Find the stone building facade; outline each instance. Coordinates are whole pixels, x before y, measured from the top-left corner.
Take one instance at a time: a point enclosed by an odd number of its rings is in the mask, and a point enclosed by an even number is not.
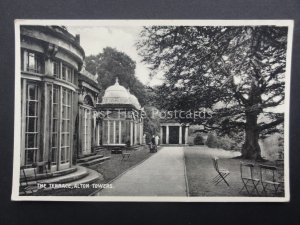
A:
[[[173,120],[164,120],[160,121],[160,132],[161,144],[186,144],[184,145],[188,144],[189,129],[189,125],[187,124],[182,124]]]
[[[96,154],[95,150],[97,146],[121,146],[142,144],[143,124],[141,107],[136,97],[132,95],[122,86],[117,83],[106,90],[101,103],[99,101],[100,97],[97,77],[85,70],[84,65],[85,52],[80,45],[78,36],[71,35],[65,28],[58,26],[20,26],[21,54],[21,148],[20,152],[21,160],[21,167],[25,169],[27,174],[33,174],[36,162],[47,162],[48,171],[53,172],[68,169],[75,165],[79,158]],[[117,111],[131,114],[122,118],[115,116]],[[103,111],[113,111],[108,117],[101,116]],[[37,172],[44,173],[43,168]]]
[[[78,78],[79,94],[79,98],[78,105],[79,103],[78,119],[76,129],[74,129],[78,131],[77,145],[78,143],[77,154],[77,158],[85,156],[95,152],[94,146],[98,146],[100,136],[99,135],[101,127],[97,126],[97,111],[96,107],[98,100],[99,95],[99,91],[97,77],[93,75],[83,68],[80,72]]]
[[[21,26],[20,30],[21,38],[21,114],[22,118],[21,135],[21,166],[28,167],[29,172],[35,162],[49,162],[49,169],[52,171],[62,170],[71,167],[74,149],[74,132],[75,122],[78,112],[78,77],[84,60],[85,54],[79,43],[78,37],[74,37],[63,28],[56,26]]]

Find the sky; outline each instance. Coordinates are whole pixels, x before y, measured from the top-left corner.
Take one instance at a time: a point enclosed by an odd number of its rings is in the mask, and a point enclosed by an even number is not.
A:
[[[140,32],[142,28],[141,26],[67,26],[68,31],[74,35],[80,34],[80,44],[85,51],[86,56],[95,55],[103,51],[104,47],[110,47],[115,48],[119,51],[126,53],[132,59],[136,62],[136,71],[135,75],[143,84],[151,86],[158,85],[163,82],[163,77],[162,72],[151,78],[149,77],[150,71],[147,65],[141,62],[142,58],[138,54],[135,44],[138,39]],[[271,109],[272,111],[279,112],[284,112],[284,104]]]
[[[142,58],[139,56],[135,46],[136,41],[138,40],[139,33],[143,27],[131,27],[103,26],[87,26],[81,27],[77,26],[67,26],[68,31],[74,35],[76,34],[80,34],[80,43],[85,51],[86,56],[95,55],[103,51],[104,47],[110,47],[115,48],[119,51],[123,52],[136,62],[136,76],[143,84],[152,86],[162,83],[158,76],[151,79],[149,78],[150,71],[147,65],[141,62]]]

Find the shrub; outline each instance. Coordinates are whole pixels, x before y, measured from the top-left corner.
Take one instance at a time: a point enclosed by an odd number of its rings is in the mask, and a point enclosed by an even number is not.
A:
[[[225,150],[240,150],[240,144],[236,143],[236,141],[232,139],[227,136],[221,137],[219,137],[211,133],[208,136],[206,143],[207,146],[211,148],[221,148]]]
[[[211,148],[218,148],[219,146],[218,140],[216,136],[214,134],[210,133],[208,136],[207,140],[206,141],[206,145]]]
[[[226,137],[222,138],[219,138],[218,143],[219,148],[221,148],[225,150],[233,150],[234,143],[233,142],[230,138]]]
[[[192,136],[188,136],[187,144],[190,146],[193,146],[194,144],[194,137]]]
[[[197,135],[194,139],[194,144],[197,145],[204,145],[204,141],[202,136],[201,135]]]

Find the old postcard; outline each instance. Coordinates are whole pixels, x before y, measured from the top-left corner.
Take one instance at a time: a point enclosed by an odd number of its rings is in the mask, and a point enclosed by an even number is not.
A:
[[[12,200],[25,201],[114,201],[221,202],[285,202],[290,200],[289,179],[289,107],[293,21],[288,20],[82,20],[15,20],[15,101],[14,166]]]

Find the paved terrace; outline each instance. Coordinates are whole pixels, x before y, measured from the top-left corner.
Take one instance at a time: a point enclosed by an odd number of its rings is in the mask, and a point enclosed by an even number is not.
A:
[[[112,183],[113,189],[104,189],[97,194],[100,196],[187,196],[187,191],[184,156],[183,147],[163,147],[163,148],[141,164],[131,169],[121,176]]]

